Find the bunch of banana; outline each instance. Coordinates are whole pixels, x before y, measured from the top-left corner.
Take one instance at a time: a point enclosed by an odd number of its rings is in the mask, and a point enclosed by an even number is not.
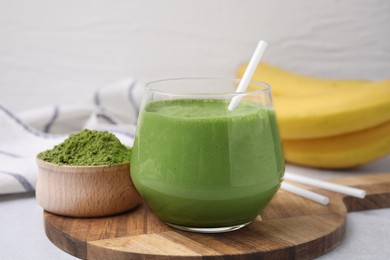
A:
[[[313,78],[295,74],[262,62],[258,67],[252,79],[266,82],[271,85],[274,98],[274,104],[283,144],[285,159],[289,162],[312,167],[336,169],[337,168],[349,168],[371,162],[385,156],[390,153],[390,80],[371,82],[363,80],[337,80]],[[238,69],[238,76],[242,76],[246,66],[244,65]]]

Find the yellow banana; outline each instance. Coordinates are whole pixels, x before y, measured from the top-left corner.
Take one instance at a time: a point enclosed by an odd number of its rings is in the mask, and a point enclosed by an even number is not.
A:
[[[376,126],[390,120],[390,80],[383,80],[352,88],[339,89],[324,93],[321,95],[294,97],[275,97],[274,100],[275,109],[281,135],[283,139],[300,139],[317,138],[338,135],[357,131]]]
[[[388,121],[376,127],[349,134],[325,138],[305,140],[283,140],[283,146],[284,154],[286,161],[297,164],[311,167],[337,169],[354,167],[371,162],[387,155],[390,153],[390,121]]]
[[[349,88],[368,83],[370,81],[362,80],[346,80],[324,79],[299,75],[265,63],[260,63],[253,76],[254,80],[262,81],[271,85],[273,96],[296,96],[317,94],[329,91],[329,89],[338,88],[336,89],[345,88]],[[242,65],[237,72],[238,77],[242,77],[247,66],[248,65]]]
[[[257,68],[253,78],[270,84],[273,92],[275,109],[282,138],[285,157],[288,162],[314,167],[325,168],[349,168],[370,162],[385,156],[390,153],[390,80],[371,82],[363,80],[343,80],[323,79],[299,75],[262,62]],[[246,68],[246,64],[239,68],[237,75],[241,78]]]

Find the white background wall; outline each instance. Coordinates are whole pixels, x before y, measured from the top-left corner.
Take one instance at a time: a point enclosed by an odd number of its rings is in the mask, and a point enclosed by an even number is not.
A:
[[[285,68],[310,75],[339,78],[362,78],[373,79],[390,78],[390,0],[324,0],[320,1],[304,0],[285,1],[281,0],[163,0],[159,1],[131,0],[106,1],[102,0],[69,0],[65,1],[51,0],[0,0],[0,103],[14,111],[20,111],[57,103],[77,103],[90,98],[95,89],[123,77],[133,76],[143,81],[159,78],[183,76],[232,76],[239,65],[249,59],[258,40],[265,39],[270,43],[263,60]]]

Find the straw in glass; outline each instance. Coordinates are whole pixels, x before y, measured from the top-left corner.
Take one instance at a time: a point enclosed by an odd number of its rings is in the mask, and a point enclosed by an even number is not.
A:
[[[261,59],[262,56],[268,44],[268,43],[262,40],[260,40],[249,63],[239,84],[236,90],[236,92],[245,92],[251,79],[256,68]],[[241,99],[240,95],[233,97],[229,104],[228,109],[229,111],[233,111],[238,105]]]

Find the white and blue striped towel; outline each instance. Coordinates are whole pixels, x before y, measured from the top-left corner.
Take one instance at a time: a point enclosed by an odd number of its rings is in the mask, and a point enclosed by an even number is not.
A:
[[[61,105],[23,112],[16,115],[0,104],[0,194],[5,194],[27,192],[34,192],[37,178],[37,167],[35,161],[37,153],[51,148],[67,138],[68,134],[86,128],[100,130],[107,130],[113,133],[126,145],[132,146],[136,123],[143,91],[142,85],[132,78],[128,78],[114,83],[96,91],[90,103],[78,105]]]

